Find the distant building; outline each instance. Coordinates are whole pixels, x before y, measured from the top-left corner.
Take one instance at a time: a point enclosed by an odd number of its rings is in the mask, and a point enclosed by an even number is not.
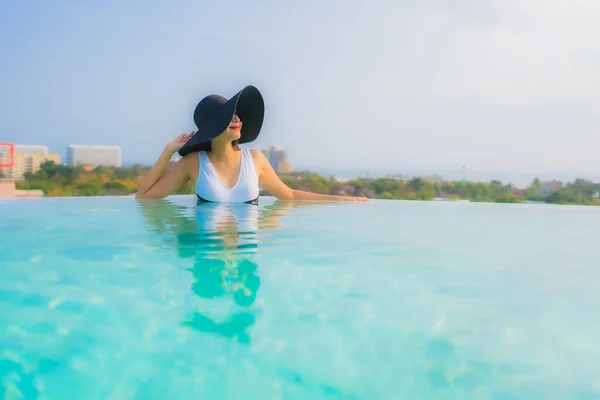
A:
[[[56,164],[61,164],[61,158],[59,154],[48,154],[46,158],[47,161],[52,161]]]
[[[15,144],[14,147],[15,154],[30,155],[37,155],[48,156],[48,150],[47,146],[39,145],[29,145]]]
[[[60,156],[57,154],[49,154],[47,146],[37,145],[28,145],[14,144],[14,150],[13,167],[2,167],[2,175],[6,178],[16,180],[23,180],[26,173],[34,174],[38,172],[42,163],[50,160],[60,165]]]
[[[287,156],[287,151],[283,150],[277,146],[269,146],[267,149],[263,150],[263,153],[273,168],[277,173],[288,173],[293,172],[292,164],[288,161]]]
[[[121,167],[122,163],[122,154],[121,147],[115,146],[83,145],[70,145],[67,150],[67,160],[68,164],[74,166],[79,165],[96,167],[101,166],[106,166]]]
[[[278,164],[276,171],[278,173],[292,173],[293,171],[293,167],[291,163],[287,161],[283,161]]]

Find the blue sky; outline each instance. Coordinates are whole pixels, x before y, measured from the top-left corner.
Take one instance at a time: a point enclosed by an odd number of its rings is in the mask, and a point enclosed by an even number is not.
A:
[[[600,1],[551,0],[377,1],[234,2],[182,1],[4,1],[0,15],[0,77],[0,141],[48,145],[50,150],[64,155],[67,144],[122,145],[124,161],[152,162],[170,137],[194,129],[191,112],[201,97],[215,92],[229,97],[249,83],[258,86],[265,96],[267,111],[263,132],[254,146],[278,145],[288,150],[295,166],[372,170],[459,170],[464,163],[472,170],[593,173],[600,170],[600,53],[595,42],[600,35]]]

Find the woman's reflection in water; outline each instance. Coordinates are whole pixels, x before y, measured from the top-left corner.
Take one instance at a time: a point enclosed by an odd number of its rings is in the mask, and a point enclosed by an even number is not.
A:
[[[228,298],[233,301],[223,310],[223,302],[218,303],[213,307],[195,311],[184,321],[184,325],[203,332],[221,335],[245,344],[250,342],[249,329],[256,321],[256,312],[253,308],[261,283],[256,262],[256,255],[261,233],[267,230],[280,228],[280,218],[286,215],[286,210],[298,206],[290,202],[277,201],[270,205],[260,208],[256,205],[202,204],[194,208],[178,205],[168,200],[138,201],[148,228],[160,237],[162,243],[168,247],[174,246],[179,256],[183,258],[195,258],[194,265],[189,269],[193,277],[191,289],[194,294],[203,299],[219,299]],[[226,312],[226,318],[218,318],[218,312]]]

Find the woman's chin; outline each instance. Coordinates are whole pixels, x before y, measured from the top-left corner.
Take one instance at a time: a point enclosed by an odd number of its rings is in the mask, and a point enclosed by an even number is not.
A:
[[[232,141],[239,140],[241,137],[241,135],[239,131],[233,131],[228,135],[228,139]]]

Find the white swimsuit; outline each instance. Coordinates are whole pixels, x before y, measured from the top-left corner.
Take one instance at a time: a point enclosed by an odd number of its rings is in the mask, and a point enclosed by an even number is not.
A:
[[[199,164],[199,170],[198,179],[195,186],[195,191],[199,202],[239,203],[258,204],[259,190],[258,176],[254,166],[253,157],[250,149],[241,149],[242,155],[240,170],[238,180],[232,188],[227,187],[222,181],[218,175],[213,165],[205,151],[198,152]]]

